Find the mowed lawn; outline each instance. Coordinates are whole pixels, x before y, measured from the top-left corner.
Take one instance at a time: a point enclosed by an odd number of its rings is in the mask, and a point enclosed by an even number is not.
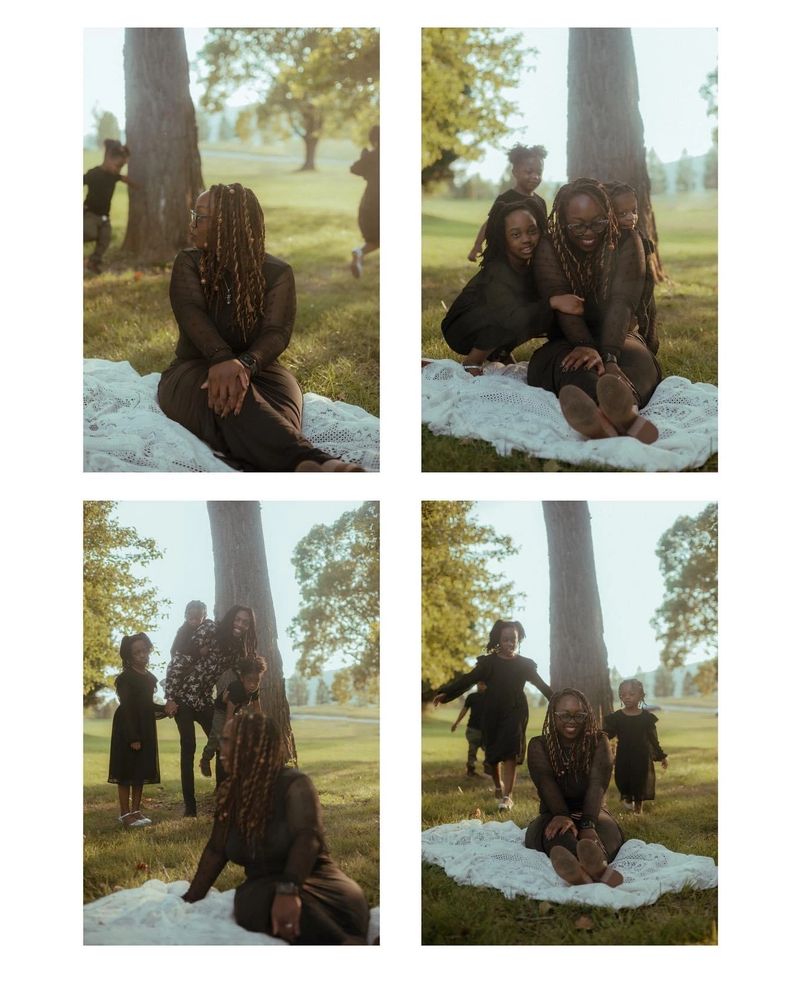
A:
[[[459,886],[437,866],[423,864],[423,944],[716,944],[717,892],[687,890],[662,896],[654,905],[633,910],[614,911],[575,905],[552,905],[525,898],[506,900],[498,890]],[[717,857],[717,744],[716,719],[713,709],[699,713],[664,710],[657,713],[660,744],[670,756],[667,772],[656,765],[656,798],[638,818],[621,809],[613,778],[608,795],[608,807],[628,837],[661,843],[673,851]],[[524,764],[519,771],[511,815],[497,813],[491,780],[465,778],[466,741],[463,721],[455,734],[449,731],[458,711],[458,703],[425,714],[423,721],[422,763],[423,773],[422,804],[423,828],[472,818],[478,808],[487,820],[510,821],[523,828],[538,814],[538,800]],[[540,733],[545,709],[532,710],[527,737]],[[576,920],[586,913],[593,921],[591,930],[577,929]]]
[[[297,287],[298,313],[292,340],[281,360],[297,377],[303,389],[360,406],[374,414],[378,414],[379,324],[379,251],[368,256],[362,279],[355,280],[349,271],[350,251],[363,242],[357,223],[357,208],[365,187],[364,181],[348,172],[359,151],[336,146],[333,151],[338,158],[323,157],[317,172],[299,173],[297,156],[236,155],[229,150],[201,150],[204,184],[240,182],[256,191],[265,213],[268,251],[292,264]],[[141,374],[164,370],[173,358],[177,332],[168,297],[171,260],[161,266],[138,269],[121,255],[128,210],[128,190],[118,183],[112,203],[113,244],[106,257],[106,271],[100,276],[88,276],[84,282],[85,356],[128,361]],[[100,162],[99,154],[84,152],[85,169]],[[93,245],[85,244],[86,256]]]
[[[656,295],[661,345],[658,356],[665,375],[681,375],[691,380],[717,384],[717,192],[698,192],[684,195],[656,196],[653,201],[659,236],[659,251],[669,279],[656,288]],[[440,329],[442,317],[478,266],[465,259],[491,202],[430,197],[423,200],[422,354],[426,357],[459,359],[445,344]],[[502,459],[488,443],[435,436],[423,427],[423,468],[427,471],[543,471],[544,461],[518,453]],[[518,361],[528,360],[539,340],[514,351]],[[576,467],[548,461],[546,471],[575,471]],[[699,471],[717,471],[716,454]]]
[[[85,720],[84,727],[84,899],[85,903],[121,888],[133,888],[153,878],[168,882],[191,879],[212,827],[214,782],[196,773],[199,818],[184,820],[179,773],[179,748],[177,727],[171,719],[157,722],[162,784],[144,786],[143,810],[153,820],[152,827],[123,830],[118,821],[117,787],[107,783],[111,720]],[[296,720],[293,724],[301,769],[311,777],[320,796],[329,845],[334,861],[363,887],[371,907],[379,904],[379,813],[377,708],[371,711],[375,722],[308,720]],[[215,884],[222,892],[243,882],[243,869],[228,864]],[[204,743],[203,733],[197,726],[198,754]],[[330,714],[335,714],[335,706],[328,706]]]

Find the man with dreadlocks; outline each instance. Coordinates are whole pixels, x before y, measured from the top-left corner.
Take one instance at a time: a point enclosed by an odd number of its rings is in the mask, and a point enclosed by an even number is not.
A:
[[[185,899],[189,904],[204,898],[228,860],[245,867],[246,880],[235,890],[234,915],[237,923],[248,930],[277,936],[292,944],[365,944],[370,912],[362,889],[333,863],[327,849],[318,795],[310,779],[295,767],[287,766],[292,754],[288,708],[279,717],[242,714],[227,722],[221,742],[223,762],[229,776],[218,790],[214,826]]]
[[[649,444],[656,440],[659,431],[638,412],[649,400],[661,378],[660,368],[638,328],[637,317],[645,284],[645,255],[640,235],[633,230],[620,242],[618,224],[607,192],[598,180],[581,178],[559,189],[548,224],[548,239],[542,241],[534,262],[534,276],[540,298],[571,292],[584,300],[584,316],[558,313],[547,344],[535,352],[528,366],[528,384],[557,393],[566,421],[588,439],[629,435]]]
[[[239,184],[218,184],[199,195],[192,216],[192,249],[181,251],[174,261],[169,296],[179,331],[175,359],[162,376],[157,395],[163,412],[203,440],[233,466],[244,471],[365,471],[316,449],[301,433],[303,396],[296,379],[276,361],[289,343],[297,309],[293,271],[287,263],[266,253],[264,215],[255,193]]]
[[[540,800],[540,815],[527,827],[525,847],[547,853],[558,875],[572,885],[602,882],[613,887],[622,883],[622,875],[607,865],[618,853],[624,839],[622,831],[604,807],[605,794],[611,777],[612,761],[609,740],[598,728],[592,709],[582,692],[567,687],[553,694],[548,707],[541,736],[532,738],[528,746],[528,768]]]

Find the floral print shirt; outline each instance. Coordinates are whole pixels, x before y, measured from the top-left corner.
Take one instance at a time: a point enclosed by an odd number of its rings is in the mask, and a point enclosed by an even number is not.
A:
[[[207,620],[198,627],[191,638],[191,644],[194,650],[193,654],[177,653],[173,656],[167,669],[165,684],[166,699],[199,711],[207,710],[213,707],[213,691],[215,683],[226,670],[232,668],[241,655],[241,649],[222,648],[216,637],[217,627],[215,621]],[[204,647],[205,653],[200,655]]]

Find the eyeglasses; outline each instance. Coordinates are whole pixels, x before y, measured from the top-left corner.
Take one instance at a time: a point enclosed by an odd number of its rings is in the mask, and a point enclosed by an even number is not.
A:
[[[634,219],[638,217],[638,211],[629,211],[627,212],[616,213],[617,219],[619,220]]]
[[[585,712],[572,713],[565,711],[555,712],[555,716],[560,722],[565,723],[571,721],[578,723],[583,723],[588,719],[588,714]]]
[[[567,224],[567,228],[572,236],[582,236],[589,230],[596,234],[601,234],[607,227],[610,221],[606,218],[601,219],[596,219],[589,223],[580,222]]]
[[[206,215],[199,215],[194,209],[190,210],[191,223],[196,226],[199,221],[204,220],[210,217]]]

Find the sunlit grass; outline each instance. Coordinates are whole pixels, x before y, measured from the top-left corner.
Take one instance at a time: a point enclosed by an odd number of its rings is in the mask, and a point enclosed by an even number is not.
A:
[[[715,944],[717,890],[686,891],[662,896],[655,905],[620,912],[569,905],[555,905],[544,914],[535,899],[507,900],[493,889],[457,886],[437,865],[423,865],[423,943],[436,944]],[[621,810],[613,780],[608,796],[608,807],[629,837],[662,844],[674,851],[717,857],[716,719],[712,708],[706,713],[659,712],[659,739],[670,758],[667,772],[657,767],[656,799],[639,818]],[[426,715],[423,720],[423,747],[422,822],[426,827],[468,819],[479,808],[490,820],[500,820],[490,781],[464,778],[466,744],[463,727],[451,734],[450,728],[459,706],[453,704]],[[506,819],[524,827],[539,812],[535,790],[523,765],[518,774],[514,809]],[[527,736],[541,732],[544,709],[532,710]],[[588,912],[594,924],[592,931],[577,930],[574,925],[576,917]],[[695,704],[694,698],[680,704]]]
[[[661,345],[658,357],[666,376],[680,375],[694,381],[717,383],[717,201],[715,191],[682,196],[664,196],[653,198],[661,258],[668,277],[656,290]],[[423,200],[422,353],[424,357],[461,359],[450,351],[441,334],[440,323],[450,305],[477,268],[465,259],[491,202],[430,197]],[[592,466],[581,467],[539,459],[519,453],[501,458],[488,443],[434,435],[423,427],[423,468],[427,471],[603,471]],[[518,361],[528,361],[538,341],[514,351]],[[716,471],[718,459],[714,454],[702,468],[694,471]]]

